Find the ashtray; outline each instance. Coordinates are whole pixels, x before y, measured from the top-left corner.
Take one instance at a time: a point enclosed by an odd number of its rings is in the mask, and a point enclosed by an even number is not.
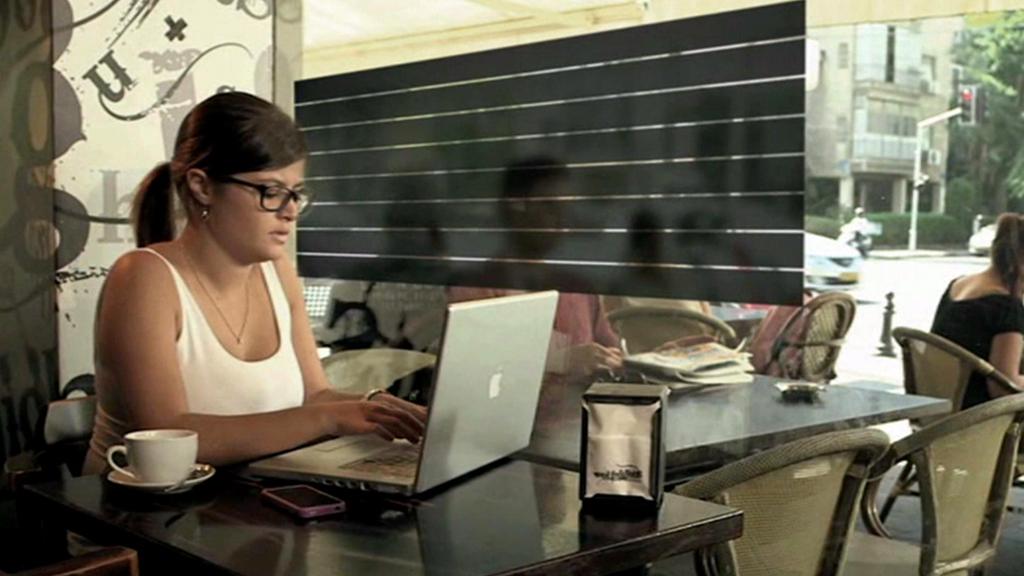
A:
[[[781,393],[783,400],[788,401],[801,401],[808,402],[816,400],[819,394],[827,388],[824,385],[810,382],[779,382],[774,385]]]

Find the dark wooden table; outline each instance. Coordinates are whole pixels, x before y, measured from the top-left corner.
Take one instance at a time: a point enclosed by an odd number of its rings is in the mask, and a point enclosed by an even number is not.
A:
[[[45,519],[50,528],[39,527],[40,533],[59,539],[67,528],[99,543],[127,545],[140,552],[142,574],[237,574],[272,575],[311,574],[461,575],[480,574],[603,574],[620,571],[740,536],[743,513],[730,508],[667,494],[660,511],[624,517],[580,513],[576,474],[521,461],[499,464],[420,501],[401,500],[339,491],[349,505],[346,513],[332,518],[302,523],[262,502],[257,495],[261,486],[222,474],[184,495],[162,496],[140,493],[108,483],[97,476],[27,487],[19,497],[32,518]]]
[[[666,483],[675,484],[699,471],[793,440],[824,432],[856,428],[904,419],[948,413],[951,405],[947,400],[844,386],[830,386],[813,402],[784,402],[774,386],[778,379],[757,375],[753,384],[711,387],[674,391],[669,399],[666,436]],[[558,394],[545,394],[530,447],[516,455],[521,458],[570,470],[578,470],[580,445],[580,399],[585,386],[565,384]]]

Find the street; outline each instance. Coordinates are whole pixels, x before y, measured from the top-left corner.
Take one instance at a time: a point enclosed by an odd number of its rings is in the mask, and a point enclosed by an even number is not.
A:
[[[857,298],[858,304],[855,320],[848,334],[836,367],[837,375],[836,383],[850,383],[863,380],[886,382],[885,389],[902,389],[902,363],[898,346],[893,342],[896,357],[888,358],[880,355],[878,349],[882,332],[886,293],[894,292],[894,306],[893,327],[906,326],[926,330],[930,328],[935,309],[950,281],[959,276],[980,271],[988,265],[988,258],[959,253],[924,252],[912,257],[897,251],[888,252],[879,250],[865,261],[859,288],[850,292]]]

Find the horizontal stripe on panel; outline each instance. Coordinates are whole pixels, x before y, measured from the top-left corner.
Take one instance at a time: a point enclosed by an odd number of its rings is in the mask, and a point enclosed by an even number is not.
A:
[[[463,80],[454,82],[430,84],[391,90],[325,98],[318,100],[310,100],[297,104],[298,107],[305,107],[379,97],[397,94],[420,94],[434,90],[477,85],[523,78],[550,76],[576,71],[626,65],[635,63],[686,57],[744,49],[753,49],[770,45],[804,40],[803,35],[784,38],[776,38],[754,42],[724,45],[681,51],[653,54],[628,58],[620,58],[608,61],[592,62],[577,65],[539,69],[526,72],[494,75]]]
[[[646,200],[607,200],[599,198],[572,202],[540,201],[514,203],[462,204],[439,206],[416,204],[411,205],[321,206],[304,216],[300,224],[305,227],[330,226],[334,227],[433,228],[565,228],[722,229],[801,229],[803,225],[803,195],[774,197],[678,198]]]
[[[509,230],[498,232],[391,231],[384,233],[365,232],[303,231],[298,234],[298,251],[304,253],[327,253],[437,257],[483,258],[505,260],[606,261],[619,262],[687,264],[699,267],[720,266],[783,268],[800,268],[803,264],[803,233],[772,234],[720,234],[710,233],[672,234],[638,231],[627,234],[538,232]]]
[[[296,102],[300,103],[330,97],[403,89],[419,86],[463,81],[469,79],[628,58],[673,51],[681,51],[805,35],[803,2],[792,3],[654,24],[438,59],[301,81],[296,84]]]
[[[804,230],[780,229],[765,230],[753,229],[685,229],[663,228],[594,228],[590,229],[522,228],[472,228],[404,227],[400,228],[362,227],[298,226],[296,232],[355,232],[378,233],[403,232],[457,232],[461,233],[476,232],[545,232],[569,234],[632,234],[638,232],[656,234],[743,234],[786,235],[799,234]]]
[[[448,205],[457,204],[488,203],[547,202],[551,201],[568,202],[591,200],[596,197],[589,195],[558,195],[541,197],[527,196],[507,196],[499,198],[490,197],[450,199],[450,198],[378,200],[324,201],[313,201],[311,206],[365,206],[377,205],[422,204]],[[604,200],[649,200],[674,199],[765,197],[803,195],[805,191],[779,191],[775,192],[730,192],[708,193],[666,194],[612,194],[599,196]]]
[[[662,270],[691,269],[714,271],[750,271],[793,272],[802,271],[798,268],[783,268],[763,266],[739,266],[730,264],[720,265],[707,264],[703,265],[684,263],[620,261],[600,260],[560,260],[548,257],[538,258],[512,258],[461,256],[420,256],[400,254],[328,253],[300,252],[305,256],[376,260],[431,261],[440,261],[452,263],[465,263],[510,265],[517,264],[545,265],[566,267],[587,266],[609,268],[637,268]]]
[[[519,109],[450,117],[433,117],[392,123],[355,125],[325,129],[304,129],[304,136],[311,151],[486,138],[514,137],[518,135],[578,131],[612,127],[791,114],[803,114],[805,105],[804,80],[796,79],[683,92],[659,93],[635,97],[583,102],[569,105]]]
[[[550,164],[543,164],[544,168],[564,168],[568,170],[590,169],[604,167],[623,167],[634,168],[642,166],[682,164],[763,158],[803,157],[803,151],[789,152],[738,154],[714,156],[689,156],[628,160],[614,160],[587,162],[565,163],[552,159]],[[528,157],[514,160],[507,166],[490,166],[475,168],[437,169],[427,169],[412,171],[367,173],[327,175],[313,175],[308,177],[307,181],[353,180],[357,181],[379,179],[401,178],[411,176],[432,176],[450,174],[496,173],[504,174],[524,160],[537,161],[537,157]]]
[[[306,255],[299,253],[298,258],[299,272],[304,277],[313,277],[445,285],[476,286],[528,290],[556,289],[567,292],[641,296],[716,301],[798,305],[802,302],[803,274],[797,271],[787,272],[751,270],[746,271],[726,270],[643,267],[620,267],[581,264],[570,266],[536,263],[511,264],[443,261],[351,258]]]
[[[739,81],[804,75],[804,41],[791,42],[720,53],[703,54],[685,58],[637,62],[620,66],[571,71],[554,76],[515,78],[490,83],[459,86],[423,92],[393,94],[371,98],[328,103],[316,106],[296,108],[296,119],[302,127],[373,121],[389,121],[426,115],[462,113],[507,107],[553,105],[575,100],[613,97],[659,90],[670,90]]]
[[[804,113],[747,117],[654,124],[621,126],[541,133],[529,133],[506,136],[471,138],[442,141],[430,141],[404,144],[377,146],[358,148],[340,148],[315,150],[310,152],[308,156],[344,156],[359,153],[388,152],[400,150],[433,149],[461,146],[535,140],[616,134],[621,135],[637,132],[645,132],[683,128],[690,128],[785,120],[801,120],[805,118]]]
[[[780,191],[804,190],[804,159],[802,154],[782,157],[762,157],[669,164],[656,164],[580,167],[570,169],[565,187],[570,193],[598,197],[628,193],[674,195],[678,194]],[[367,200],[393,200],[487,198],[500,198],[504,196],[504,172],[500,170],[483,172],[421,174],[364,179],[322,178],[307,178],[308,189],[315,191],[316,202]],[[538,190],[537,196],[546,195]]]
[[[742,156],[759,154],[802,153],[804,148],[804,122],[802,117],[680,127],[640,131],[571,135],[562,137],[477,143],[429,148],[396,149],[310,157],[307,163],[307,177],[343,175],[349,178],[364,174],[408,173],[423,170],[444,171],[512,166],[527,160],[543,160],[552,164],[572,165],[610,162],[615,163],[672,158]]]

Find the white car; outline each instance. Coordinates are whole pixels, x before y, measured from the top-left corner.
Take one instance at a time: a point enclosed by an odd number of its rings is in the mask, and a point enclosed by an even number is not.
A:
[[[989,254],[991,246],[996,234],[996,224],[989,224],[981,228],[969,238],[968,245],[968,250],[971,254],[984,256]]]
[[[822,236],[804,232],[804,266],[805,286],[817,290],[831,290],[856,288],[860,281],[863,259],[856,249],[835,240]]]

